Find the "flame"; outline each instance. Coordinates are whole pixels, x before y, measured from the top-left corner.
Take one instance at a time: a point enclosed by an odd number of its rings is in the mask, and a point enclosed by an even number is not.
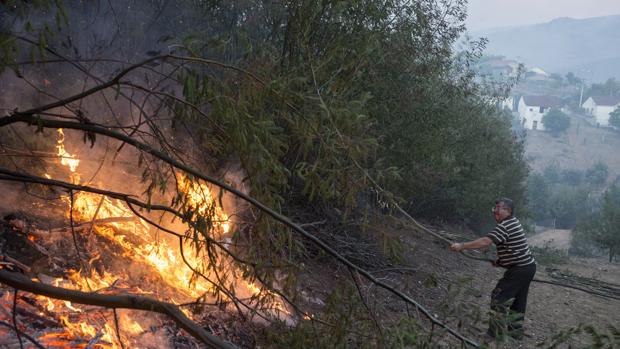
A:
[[[182,192],[186,194],[188,206],[194,209],[198,214],[203,216],[207,215],[215,219],[214,223],[216,233],[218,233],[218,238],[227,233],[230,229],[228,216],[224,213],[220,207],[215,205],[210,188],[205,184],[192,181],[187,177],[182,175],[178,175],[178,189]]]
[[[96,219],[106,222],[93,225],[92,231],[100,237],[112,242],[119,251],[119,255],[144,268],[148,277],[155,277],[170,288],[176,290],[174,297],[180,300],[196,299],[208,295],[216,295],[219,291],[207,280],[195,277],[194,272],[187,264],[215,279],[203,266],[211,260],[204,250],[197,252],[189,238],[183,240],[184,255],[181,255],[178,244],[159,237],[146,221],[135,215],[123,201],[87,192],[76,192],[72,201],[67,197],[62,199],[71,206],[67,211],[67,216],[71,215],[74,222],[90,222]],[[62,315],[58,318],[65,328],[63,333],[47,334],[39,338],[50,347],[59,346],[62,339],[80,338],[89,341],[99,336],[99,342],[93,347],[102,348],[121,348],[112,317],[96,321],[85,312],[83,306],[38,296],[47,311]],[[211,239],[224,241],[231,228],[229,217],[215,199],[207,184],[195,181],[183,175],[177,175],[178,191],[182,194],[184,206],[196,216],[206,217],[211,224]],[[110,292],[120,284],[127,285],[131,278],[127,266],[123,265],[119,272],[87,270],[67,270],[65,279],[59,278],[48,281],[55,286],[91,292]],[[229,267],[220,273],[227,273],[235,283],[235,293],[240,296],[272,295],[274,299],[268,307],[278,314],[290,314],[282,301],[268,290],[235,276],[242,274],[228,263],[221,263]],[[80,184],[80,175],[77,171],[80,163],[76,155],[68,153],[64,145],[65,137],[63,129],[58,129],[57,147],[61,165],[70,168],[72,183]],[[145,332],[138,320],[124,313],[119,318],[123,341]],[[133,286],[143,294],[150,293],[159,298],[174,302],[170,295],[160,293],[158,289],[148,292]],[[226,294],[219,294],[217,298],[227,298]],[[186,315],[191,316],[185,309],[181,309]],[[218,263],[225,257],[219,256]],[[79,320],[83,316],[86,321]]]
[[[76,159],[76,155],[69,154],[65,149],[64,143],[65,137],[62,127],[57,130],[59,136],[58,138],[56,147],[58,151],[57,154],[61,159],[61,165],[68,166],[72,174],[72,183],[79,183],[80,178],[76,171],[79,165],[80,161]]]

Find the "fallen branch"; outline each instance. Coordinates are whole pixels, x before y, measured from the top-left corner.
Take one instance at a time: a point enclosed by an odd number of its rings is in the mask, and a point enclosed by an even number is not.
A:
[[[32,343],[38,348],[41,349],[46,349],[45,347],[38,342],[32,337],[26,333],[16,328],[10,324],[4,321],[0,320],[0,325],[4,326],[13,330],[14,331],[16,331],[16,335],[18,336],[22,336],[29,340]]]
[[[9,256],[5,255],[0,255],[0,261],[5,261],[19,268],[23,271],[29,273],[31,270],[31,268],[15,259]]]
[[[31,224],[19,219],[9,219],[9,224],[19,232],[24,234],[33,236],[40,239],[45,239],[54,234],[67,234],[71,232],[71,227],[54,228],[49,230],[40,229]],[[90,229],[92,225],[98,225],[114,223],[135,222],[139,220],[134,217],[110,217],[106,218],[97,219],[87,222],[82,222],[74,223],[74,230],[79,231]]]
[[[602,293],[575,286],[562,283],[554,282],[553,281],[537,279],[536,278],[531,281],[534,282],[543,283],[572,289],[577,290],[601,297],[613,299],[618,300],[620,300],[620,297],[615,296]]]
[[[298,225],[285,216],[277,212],[256,199],[224,182],[213,177],[205,175],[188,165],[176,160],[167,154],[135,139],[102,126],[89,123],[85,123],[48,119],[35,116],[35,114],[47,109],[55,107],[57,103],[52,104],[22,112],[15,112],[8,116],[0,118],[0,127],[20,122],[36,126],[40,128],[59,128],[80,130],[113,138],[126,143],[167,163],[197,178],[217,186],[244,200],[279,222],[290,228],[316,245],[341,263],[357,272],[371,282],[395,295],[402,300],[415,306],[432,323],[444,328],[455,337],[471,346],[479,347],[478,343],[464,336],[437,319],[424,307],[412,298],[388,284],[379,280],[369,272],[355,264],[324,242]],[[80,94],[67,99],[66,103],[85,97]],[[110,83],[108,87],[114,84]]]
[[[479,344],[472,340],[467,338],[437,319],[424,307],[412,298],[384,282],[379,280],[369,272],[353,263],[330,247],[324,242],[297,225],[288,218],[274,211],[255,199],[213,178],[203,175],[187,166],[170,159],[173,163],[183,167],[182,170],[189,169],[191,174],[201,178],[208,178],[215,182],[216,185],[222,185],[224,189],[228,190],[229,188],[242,198],[256,204],[259,209],[264,210],[272,217],[290,227],[331,255],[338,261],[357,272],[376,285],[387,290],[407,303],[411,304],[417,308],[432,323],[444,328],[452,335],[471,346],[479,347]],[[153,210],[160,210],[174,214],[181,218],[184,218],[179,212],[167,206],[150,204],[150,206],[126,194],[119,193],[91,187],[73,184],[61,181],[28,175],[0,167],[0,180],[5,180],[35,183],[58,186],[71,190],[91,192],[122,200],[135,205]],[[209,242],[213,243],[224,250],[228,255],[243,263],[254,266],[255,264],[240,259],[229,251],[220,243],[213,239],[209,239]],[[184,237],[184,236],[170,231],[169,233],[178,237]]]
[[[119,308],[141,310],[155,312],[167,315],[173,319],[177,325],[202,342],[212,348],[235,349],[236,347],[232,343],[224,341],[216,336],[208,332],[188,318],[174,305],[169,303],[158,301],[147,297],[132,295],[106,295],[70,290],[41,283],[32,281],[24,275],[4,270],[0,270],[0,282],[16,289],[36,294],[81,304],[98,306],[115,309]]]

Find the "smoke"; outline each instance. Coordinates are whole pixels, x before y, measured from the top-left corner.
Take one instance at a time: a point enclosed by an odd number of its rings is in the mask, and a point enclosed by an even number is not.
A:
[[[10,213],[15,212],[16,208],[20,210],[20,206],[19,193],[15,189],[16,183],[4,182],[0,181],[0,193],[3,199],[2,198],[3,203],[0,207],[0,216],[4,217],[6,215]]]

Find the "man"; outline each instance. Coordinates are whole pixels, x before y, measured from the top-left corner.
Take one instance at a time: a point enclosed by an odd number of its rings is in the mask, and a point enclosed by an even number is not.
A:
[[[450,249],[457,252],[469,249],[487,249],[493,242],[497,249],[497,259],[493,266],[499,266],[507,269],[503,277],[498,282],[491,296],[491,307],[495,314],[491,317],[488,334],[493,337],[501,336],[505,333],[520,339],[523,334],[522,324],[525,312],[529,287],[536,271],[536,264],[530,250],[522,227],[519,221],[514,215],[514,205],[512,200],[504,198],[496,201],[495,206],[492,210],[497,224],[493,230],[484,237],[468,242],[451,244]]]

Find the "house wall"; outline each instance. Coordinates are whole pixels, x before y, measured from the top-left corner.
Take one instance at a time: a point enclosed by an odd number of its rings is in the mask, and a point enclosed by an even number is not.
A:
[[[615,106],[595,106],[593,115],[595,116],[597,124],[601,126],[609,126],[609,119],[610,115],[609,115],[614,109],[615,111]]]
[[[585,110],[586,114],[590,115],[595,117],[595,120],[597,124],[604,127],[609,126],[609,119],[610,115],[609,114],[615,110],[617,106],[605,106],[597,105],[590,96],[582,105]]]
[[[596,105],[591,97],[589,97],[582,105],[587,115],[594,115],[594,110],[596,106]]]
[[[513,111],[514,107],[513,106],[514,102],[514,98],[513,97],[509,97],[507,98],[501,102],[501,107],[509,109],[511,111]]]
[[[542,123],[542,117],[547,111],[548,113],[549,108],[545,108],[544,113],[540,113],[540,106],[529,106],[525,104],[523,96],[519,102],[518,108],[520,117],[523,123],[523,127],[526,129],[534,129],[534,125],[536,125],[536,130],[545,130],[544,126]]]

